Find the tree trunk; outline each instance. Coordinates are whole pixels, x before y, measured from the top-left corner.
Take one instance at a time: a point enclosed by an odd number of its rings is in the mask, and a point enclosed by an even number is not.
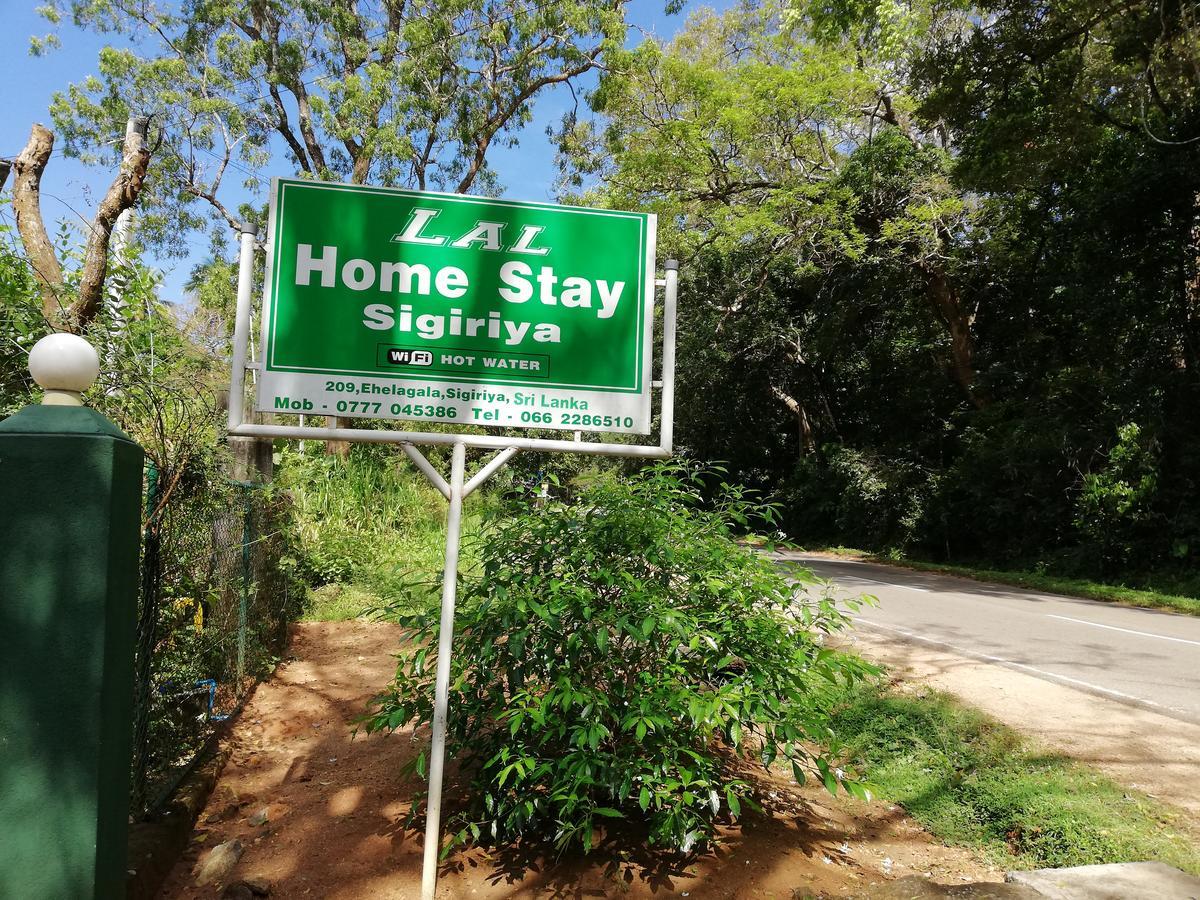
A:
[[[778,387],[772,386],[771,391],[797,418],[798,433],[801,456],[810,455],[816,451],[815,437],[806,408],[795,398]]]
[[[40,179],[53,150],[54,134],[41,125],[34,124],[29,142],[15,162],[16,177],[13,188],[13,202],[19,234],[26,253],[42,289],[43,312],[47,320],[56,328],[82,332],[102,308],[110,238],[113,227],[121,213],[133,206],[140,194],[151,155],[141,132],[131,129],[127,132],[120,169],[101,201],[89,229],[77,301],[67,311],[62,308],[64,288],[62,268],[45,228],[40,208]]]
[[[326,455],[334,456],[344,461],[349,457],[351,445],[349,440],[325,440],[325,451]],[[349,422],[345,419],[334,416],[325,416],[326,427],[333,428],[350,427]]]
[[[60,320],[62,311],[61,300],[64,289],[62,270],[52,242],[46,233],[40,208],[40,179],[53,150],[54,135],[41,124],[34,124],[27,145],[14,162],[13,204],[19,236],[37,280],[41,286],[43,312],[48,321],[55,323]]]
[[[940,266],[921,263],[920,268],[926,279],[927,287],[927,297],[934,312],[946,329],[950,340],[948,367],[952,377],[970,403],[977,409],[982,409],[988,405],[988,399],[976,389],[975,344],[973,332],[974,316],[965,309],[958,290]]]
[[[109,244],[113,228],[122,213],[134,206],[141,192],[151,155],[142,132],[131,127],[127,132],[119,171],[98,206],[87,241],[78,297],[70,312],[70,326],[81,332],[101,310],[104,298],[104,284],[107,273]]]
[[[1186,369],[1190,378],[1195,379],[1200,376],[1198,369],[1200,365],[1200,191],[1192,196],[1191,218],[1185,266],[1184,295],[1184,324],[1179,356],[1181,367]]]

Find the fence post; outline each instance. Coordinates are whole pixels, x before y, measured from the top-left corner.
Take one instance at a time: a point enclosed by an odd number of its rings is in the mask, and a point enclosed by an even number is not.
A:
[[[0,662],[0,871],[5,895],[31,900],[107,900],[125,895],[142,469],[143,451],[107,418],[82,406],[80,395],[98,376],[97,352],[76,335],[54,334],[40,340],[30,355],[30,371],[45,391],[44,405],[28,407],[0,423],[0,630],[5,643]]]
[[[237,653],[237,695],[241,695],[245,673],[246,635],[248,620],[249,594],[252,581],[251,550],[253,539],[253,523],[252,488],[244,483],[240,488],[243,493],[243,525],[241,543],[242,556],[241,585],[238,614]]]

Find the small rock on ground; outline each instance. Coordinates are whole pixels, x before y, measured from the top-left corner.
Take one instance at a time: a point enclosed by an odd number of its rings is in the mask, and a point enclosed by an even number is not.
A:
[[[269,818],[269,807],[264,807],[248,817],[247,822],[250,826],[259,826],[265,824]]]
[[[197,875],[196,883],[201,886],[224,880],[236,865],[244,850],[242,843],[235,839],[216,846],[212,849],[201,865]]]

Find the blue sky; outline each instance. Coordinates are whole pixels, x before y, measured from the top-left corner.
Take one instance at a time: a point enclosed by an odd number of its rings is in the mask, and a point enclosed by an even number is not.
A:
[[[65,23],[59,30],[61,47],[37,58],[29,55],[29,37],[50,32],[50,25],[34,12],[38,2],[17,0],[5,12],[5,27],[0,30],[0,82],[6,85],[0,128],[0,157],[15,157],[25,145],[32,122],[50,123],[48,110],[52,94],[95,73],[98,52],[106,42],[104,37],[79,30]],[[548,125],[556,123],[573,102],[569,89],[559,88],[541,95],[535,105],[533,121],[522,131],[518,148],[495,150],[490,158],[506,188],[506,197],[535,200],[551,200],[554,180],[553,150],[544,134]],[[47,228],[53,230],[59,221],[90,219],[95,203],[113,176],[111,170],[86,167],[56,151],[43,178],[42,202]],[[162,296],[170,302],[184,302],[182,286],[192,266],[203,259],[209,243],[201,234],[180,236],[188,244],[189,254],[185,259],[153,260],[164,273]],[[668,17],[663,11],[665,0],[632,0],[628,13],[632,25],[667,38],[681,28],[688,12]],[[690,4],[688,10],[701,5],[720,8],[730,5],[730,0]],[[293,175],[281,157],[279,169],[265,175]],[[244,199],[231,192],[232,206]]]

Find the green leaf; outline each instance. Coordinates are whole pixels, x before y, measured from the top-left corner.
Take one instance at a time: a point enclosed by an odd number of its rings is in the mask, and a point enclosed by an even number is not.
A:
[[[651,797],[651,793],[647,787],[643,786],[639,793],[639,805],[642,811],[646,811],[649,805]]]
[[[836,794],[837,790],[838,782],[834,774],[831,770],[826,770],[824,774],[823,783],[830,794]]]
[[[862,784],[856,781],[846,780],[842,784],[846,791],[856,798],[863,801],[870,801],[871,797],[869,790]]]
[[[741,813],[741,807],[740,802],[736,794],[735,794],[730,791],[726,791],[726,797],[727,803],[734,817],[740,817]]]

